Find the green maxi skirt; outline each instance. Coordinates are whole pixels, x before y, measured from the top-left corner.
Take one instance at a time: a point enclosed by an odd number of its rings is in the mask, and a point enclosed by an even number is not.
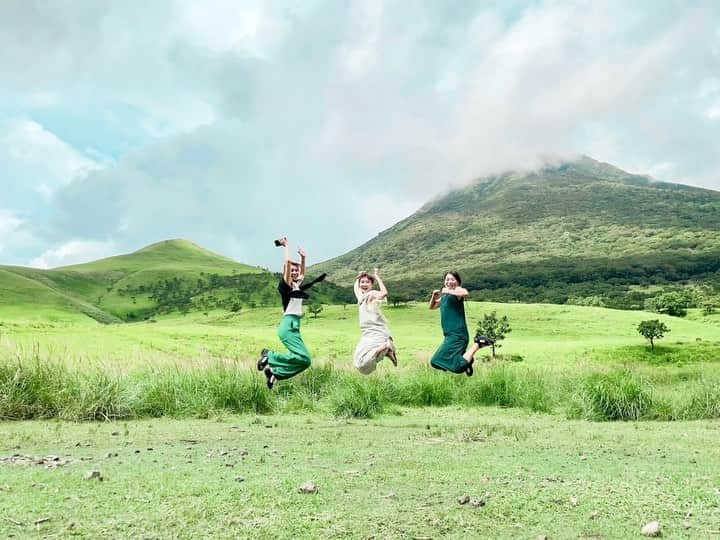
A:
[[[270,351],[268,354],[268,364],[277,380],[287,379],[299,374],[311,365],[311,360],[310,355],[304,343],[300,334],[300,317],[295,315],[284,315],[278,328],[278,336],[289,352],[285,353]]]
[[[454,373],[464,373],[469,363],[463,356],[466,351],[469,341],[469,335],[453,334],[446,334],[444,341],[431,359],[431,367],[445,371],[450,371]]]

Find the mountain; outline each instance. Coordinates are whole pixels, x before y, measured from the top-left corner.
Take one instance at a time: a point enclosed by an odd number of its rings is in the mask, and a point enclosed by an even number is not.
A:
[[[481,179],[427,203],[424,207],[354,250],[313,267],[314,271],[326,271],[335,283],[349,283],[359,270],[380,267],[385,278],[400,294],[419,298],[440,285],[443,272],[457,269],[477,297],[503,301],[537,301],[562,303],[573,297],[603,296],[607,305],[630,307],[644,298],[641,286],[678,284],[693,281],[717,283],[720,260],[720,192],[653,180],[649,177],[632,174],[584,156],[578,160],[532,172],[513,172]]]
[[[0,266],[0,312],[4,317],[58,319],[89,317],[103,323],[143,320],[159,314],[217,309],[240,311],[244,306],[269,305],[278,304],[277,284],[278,275],[263,269],[246,265],[207,250],[186,240],[177,239],[159,242],[129,254],[111,257],[84,264],[68,266],[48,270],[11,266]],[[315,298],[323,303],[348,301],[350,292],[327,282],[317,287]]]

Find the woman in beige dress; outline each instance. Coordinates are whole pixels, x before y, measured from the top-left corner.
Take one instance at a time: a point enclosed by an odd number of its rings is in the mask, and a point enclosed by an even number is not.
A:
[[[387,322],[381,310],[381,303],[386,301],[388,292],[379,274],[379,269],[374,269],[374,276],[364,272],[359,274],[354,283],[354,291],[358,301],[359,319],[362,336],[354,352],[353,359],[354,366],[363,374],[369,374],[373,372],[380,361],[387,356],[393,364],[397,366],[396,349]],[[373,289],[376,282],[379,290]]]

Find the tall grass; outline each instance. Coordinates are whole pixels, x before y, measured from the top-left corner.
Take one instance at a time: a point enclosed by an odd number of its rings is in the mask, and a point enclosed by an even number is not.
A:
[[[540,412],[565,412],[569,417],[603,421],[659,419],[664,420],[720,418],[720,377],[679,371],[672,377],[663,372],[656,377],[625,367],[600,371],[580,366],[562,372],[503,363],[478,366],[473,378],[444,373],[425,367],[367,376],[326,366],[313,367],[297,378],[279,383],[276,391],[268,392],[263,375],[250,368],[219,362],[198,367],[171,366],[127,372],[111,368],[73,366],[29,356],[0,359],[0,419],[57,418],[75,420],[96,420],[166,416],[181,417],[206,417],[221,412],[250,413],[321,411],[340,417],[369,418],[400,406],[415,407],[459,405],[519,408]]]
[[[628,369],[615,372],[590,374],[581,384],[577,401],[583,417],[596,420],[638,420],[648,417],[653,405],[651,390],[647,382]]]

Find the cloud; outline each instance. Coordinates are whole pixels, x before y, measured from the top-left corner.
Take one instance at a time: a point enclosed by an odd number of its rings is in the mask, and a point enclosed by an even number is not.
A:
[[[611,1],[602,3],[514,2],[490,6],[478,3],[355,2],[210,2],[199,8],[193,1],[159,1],[138,12],[128,5],[67,2],[43,3],[11,0],[0,5],[0,68],[5,75],[0,96],[8,96],[35,126],[15,133],[13,140],[43,139],[52,151],[31,166],[14,158],[10,191],[15,190],[12,207],[32,214],[33,233],[56,251],[74,239],[106,243],[127,251],[164,238],[185,237],[246,262],[274,266],[278,257],[269,240],[282,233],[305,246],[314,260],[335,256],[359,244],[450,187],[506,168],[535,167],[548,155],[568,157],[582,152],[636,172],[655,172],[663,178],[720,188],[719,124],[714,112],[720,96],[715,74],[720,70],[719,5],[710,2],[689,6]],[[36,118],[53,111],[92,110],[80,152]],[[138,144],[116,144],[99,136],[112,118],[129,118],[146,136],[140,140],[132,129],[119,135]],[[51,206],[22,204],[19,186],[28,184],[52,194]]]
[[[116,254],[116,247],[112,241],[104,242],[81,240],[74,240],[63,244],[56,248],[50,249],[31,261],[30,266],[45,269],[82,263],[110,256]]]
[[[0,254],[8,241],[8,236],[12,235],[23,223],[21,219],[15,215],[13,211],[6,209],[0,209]]]
[[[50,132],[37,122],[26,119],[15,119],[0,126],[0,178],[9,184],[6,192],[7,202],[19,204],[32,190],[47,199],[59,188],[99,168],[99,164],[94,160],[80,153]]]

